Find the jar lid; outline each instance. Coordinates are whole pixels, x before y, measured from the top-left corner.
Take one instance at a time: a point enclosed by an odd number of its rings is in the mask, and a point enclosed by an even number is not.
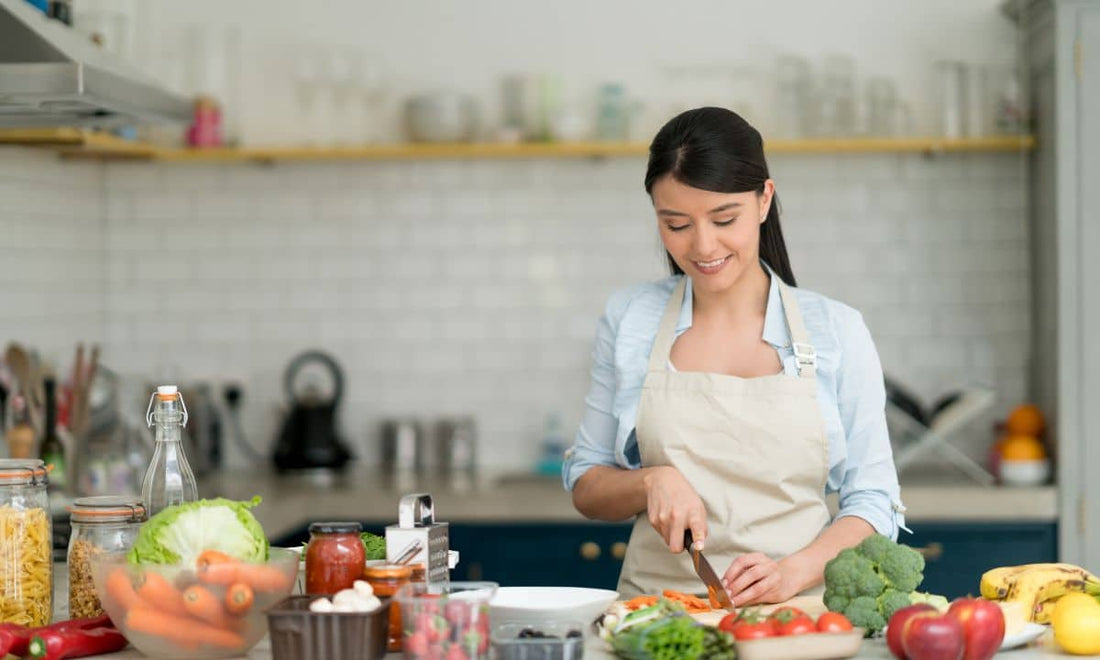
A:
[[[334,533],[361,533],[362,529],[361,523],[355,522],[315,522],[310,524],[309,529],[309,533],[333,534]]]
[[[0,485],[8,486],[17,485],[31,485],[48,484],[47,468],[44,462],[38,459],[0,459]]]
[[[72,521],[98,523],[133,522],[144,522],[148,517],[143,501],[139,498],[122,496],[95,496],[76,499],[69,509]]]
[[[390,563],[382,563],[378,564],[367,564],[364,569],[364,577],[368,579],[406,579],[411,577],[413,572],[413,567],[409,565],[396,564]]]

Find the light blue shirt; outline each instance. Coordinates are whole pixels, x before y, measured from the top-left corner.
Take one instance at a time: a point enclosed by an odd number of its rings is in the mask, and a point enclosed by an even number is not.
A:
[[[828,437],[829,472],[825,492],[839,492],[839,517],[856,516],[865,520],[882,534],[896,540],[899,528],[904,528],[903,506],[885,418],[885,388],[881,364],[872,339],[859,311],[812,291],[794,288],[809,338],[817,354],[817,395]],[[680,275],[614,292],[598,327],[584,417],[563,467],[564,486],[571,491],[578,478],[592,466],[603,465],[634,469],[642,467],[635,432],[635,420],[650,353],[661,318]],[[772,274],[762,338],[778,350],[786,376],[797,377],[797,369],[776,276]],[[676,332],[677,337],[692,326],[692,286],[689,278]]]

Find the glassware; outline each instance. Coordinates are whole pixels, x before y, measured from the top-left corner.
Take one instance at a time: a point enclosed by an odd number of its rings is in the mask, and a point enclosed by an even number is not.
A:
[[[412,582],[413,566],[384,563],[368,564],[364,572],[364,577],[371,585],[377,597],[391,597],[389,617],[388,640],[387,647],[389,651],[401,651],[403,647],[403,629],[401,609],[396,595],[404,586]]]
[[[52,527],[47,494],[48,477],[45,465],[41,460],[0,459],[0,581],[0,622],[32,626],[40,626],[49,624],[52,612]]]
[[[142,483],[142,498],[150,517],[168,506],[197,500],[197,484],[187,459],[181,440],[181,429],[186,425],[188,417],[185,404],[176,386],[161,386],[151,395],[146,417],[148,426],[156,425],[156,440],[154,453]]]
[[[940,136],[951,138],[960,138],[968,133],[966,126],[969,114],[968,105],[967,73],[965,63],[956,61],[943,61],[936,64],[936,73],[938,88],[939,120],[938,127]]]
[[[800,57],[785,54],[777,59],[776,88],[776,98],[774,106],[776,137],[791,138],[802,138],[812,134],[811,105],[812,100],[813,80],[808,62]]]
[[[95,589],[91,568],[92,558],[102,554],[125,554],[131,549],[142,523],[147,520],[147,514],[142,500],[132,497],[103,496],[79,498],[75,500],[70,510],[71,532],[68,550],[69,584],[69,613],[71,618],[84,618],[98,616],[104,611]]]
[[[830,55],[825,58],[822,69],[821,83],[817,97],[816,135],[828,137],[846,137],[855,134],[856,113],[855,108],[855,66],[852,58],[841,55]]]
[[[355,581],[362,578],[366,561],[365,549],[360,536],[362,529],[361,524],[354,522],[317,522],[310,525],[309,529],[310,537],[306,551],[305,564],[306,582],[304,591],[308,594],[334,594],[344,589],[353,587]]]
[[[626,142],[629,138],[631,107],[622,84],[616,83],[607,83],[600,86],[596,126],[596,139],[602,141]]]
[[[898,104],[896,87],[891,79],[880,77],[875,77],[868,80],[866,89],[867,109],[867,126],[866,133],[873,137],[886,137],[895,135],[899,132],[898,119]]]

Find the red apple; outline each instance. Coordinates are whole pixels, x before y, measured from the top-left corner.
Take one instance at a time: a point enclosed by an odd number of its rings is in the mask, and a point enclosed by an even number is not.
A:
[[[886,639],[890,652],[899,660],[905,660],[905,655],[902,643],[902,634],[906,623],[910,617],[919,612],[937,612],[931,604],[921,603],[899,609],[889,618],[886,634]]]
[[[965,644],[962,624],[953,617],[939,614],[936,610],[931,612],[919,612],[911,616],[905,623],[902,630],[902,643],[905,656],[910,660],[962,660]]]
[[[963,660],[988,660],[998,651],[1004,639],[1005,623],[1003,612],[1000,606],[993,602],[979,598],[960,598],[952,602],[946,614],[959,621],[963,628],[965,644]]]

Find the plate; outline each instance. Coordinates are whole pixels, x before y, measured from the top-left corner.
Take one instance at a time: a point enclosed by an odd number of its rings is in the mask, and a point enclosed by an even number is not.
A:
[[[739,641],[735,642],[738,660],[816,660],[838,658],[848,658],[856,655],[860,650],[865,634],[864,628],[855,628],[849,632],[813,633]]]
[[[493,624],[507,622],[535,625],[550,623],[578,621],[589,623],[598,617],[619,595],[616,591],[600,589],[572,587],[500,587],[490,602],[490,614]]]
[[[1047,626],[1029,621],[1021,631],[1013,635],[1006,635],[999,650],[1007,650],[1025,645],[1041,637],[1046,630]]]

